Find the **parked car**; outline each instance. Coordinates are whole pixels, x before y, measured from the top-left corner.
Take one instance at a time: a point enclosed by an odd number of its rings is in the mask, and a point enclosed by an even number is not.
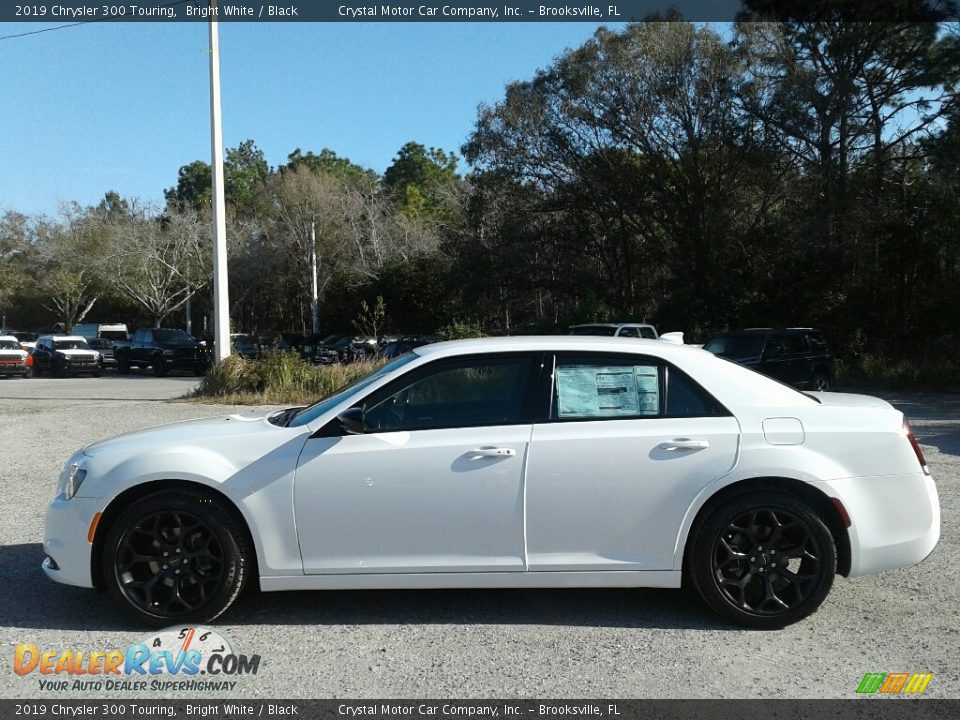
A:
[[[825,599],[837,573],[853,578],[920,563],[940,538],[940,509],[936,487],[904,415],[881,399],[850,394],[804,393],[703,351],[661,342],[575,337],[511,337],[438,343],[419,347],[312,406],[278,410],[259,419],[235,416],[188,421],[130,433],[85,447],[67,460],[46,517],[43,569],[54,581],[100,588],[142,623],[161,626],[212,621],[229,607],[252,579],[264,591],[297,590],[500,587],[694,587],[709,606],[730,620],[755,628],[778,628],[812,614]]]
[[[88,346],[101,354],[104,368],[112,367],[116,368],[116,363],[114,351],[114,340],[102,337],[88,339]]]
[[[590,336],[600,336],[651,339],[658,339],[676,344],[684,344],[684,334],[680,332],[674,332],[659,334],[655,326],[645,323],[592,323],[575,325],[569,328],[569,335]]]
[[[204,374],[209,363],[209,353],[182,329],[153,328],[151,329],[140,329],[135,332],[129,344],[115,344],[114,351],[118,373],[127,374],[132,367],[146,368],[151,367],[156,375],[163,376],[173,369],[183,369],[190,370],[197,376]]]
[[[811,328],[787,328],[783,329],[757,328],[738,332],[715,335],[703,346],[705,350],[791,385],[819,390],[828,390],[833,382],[835,362],[823,333]]]
[[[339,355],[337,351],[327,345],[317,336],[311,336],[303,339],[295,346],[302,358],[317,365],[331,365],[339,362]]]
[[[16,331],[9,334],[16,337],[19,342],[22,349],[30,352],[36,347],[37,333]]]
[[[32,373],[33,358],[27,351],[22,348],[18,339],[12,335],[0,335],[0,376],[20,376],[26,378],[31,377]]]
[[[126,340],[130,337],[127,325],[123,323],[87,323],[74,326],[73,330],[75,334],[85,337],[89,340],[100,338],[112,340]]]
[[[373,355],[376,349],[375,341],[371,338],[349,335],[332,335],[323,340],[324,344],[337,353],[338,361],[342,363],[349,363],[367,359]]]
[[[382,358],[387,359],[392,359],[412,351],[416,348],[433,343],[437,342],[441,339],[435,336],[427,337],[407,336],[388,342],[379,349],[377,355]]]
[[[590,323],[570,326],[569,335],[592,336],[627,337],[637,338],[655,339],[659,337],[655,326],[645,323]]]
[[[55,375],[87,373],[99,378],[103,369],[102,357],[100,353],[89,346],[85,338],[74,335],[43,335],[37,338],[36,345],[32,353],[33,359],[33,374],[38,376],[45,372],[49,372]]]

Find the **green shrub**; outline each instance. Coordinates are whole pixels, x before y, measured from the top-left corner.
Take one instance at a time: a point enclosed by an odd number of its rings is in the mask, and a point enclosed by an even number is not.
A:
[[[286,404],[311,403],[331,394],[346,385],[380,367],[385,361],[372,360],[343,365],[316,366],[302,358],[295,352],[277,351],[266,353],[262,359],[250,360],[236,355],[232,355],[209,369],[194,392],[187,398],[215,400],[227,404]]]

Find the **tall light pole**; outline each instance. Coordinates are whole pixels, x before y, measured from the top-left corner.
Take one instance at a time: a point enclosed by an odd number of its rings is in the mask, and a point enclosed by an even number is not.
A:
[[[215,359],[218,363],[231,353],[225,215],[223,149],[221,118],[218,23],[216,17],[217,9],[216,0],[210,0],[209,38],[210,42],[210,96],[211,130],[212,210],[213,257],[214,269],[214,325]]]

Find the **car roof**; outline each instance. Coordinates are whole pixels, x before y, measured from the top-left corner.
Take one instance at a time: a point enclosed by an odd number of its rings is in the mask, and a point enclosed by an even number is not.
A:
[[[443,356],[489,352],[552,351],[609,351],[618,353],[631,352],[637,354],[652,354],[665,357],[677,353],[698,352],[697,348],[669,343],[661,340],[647,339],[638,339],[626,344],[619,338],[594,336],[550,335],[552,336],[518,336],[475,338],[434,343],[417,348],[413,351],[421,355],[435,354]]]
[[[38,340],[47,338],[52,339],[55,341],[61,340],[72,341],[82,341],[86,342],[86,338],[82,336],[76,335],[58,335],[52,334],[50,335],[44,335],[37,337]]]
[[[9,341],[11,341],[19,343],[19,339],[12,335],[0,335],[0,340]]]

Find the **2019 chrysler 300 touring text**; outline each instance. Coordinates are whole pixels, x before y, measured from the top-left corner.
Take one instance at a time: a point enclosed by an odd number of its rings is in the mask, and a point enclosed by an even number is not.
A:
[[[826,597],[837,574],[853,577],[920,563],[940,538],[938,493],[904,415],[880,399],[853,394],[803,393],[699,349],[655,341],[584,337],[519,337],[438,343],[417,348],[313,406],[278,411],[261,418],[225,417],[185,422],[134,432],[88,446],[68,459],[46,518],[44,571],[57,581],[84,587],[103,587],[122,607],[149,624],[208,621],[225,611],[253,576],[264,591],[316,589],[626,587],[695,588],[706,604],[729,619],[756,628],[782,627],[814,612]]]

